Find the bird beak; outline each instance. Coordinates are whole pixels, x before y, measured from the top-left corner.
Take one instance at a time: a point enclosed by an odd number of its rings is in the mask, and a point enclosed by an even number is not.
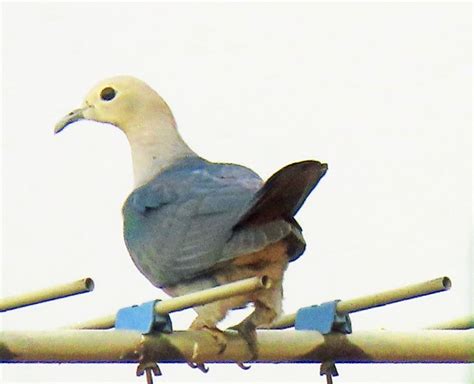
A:
[[[56,134],[60,132],[67,126],[72,123],[82,119],[85,119],[84,114],[84,108],[80,108],[74,110],[65,116],[55,125],[54,129],[54,133]]]

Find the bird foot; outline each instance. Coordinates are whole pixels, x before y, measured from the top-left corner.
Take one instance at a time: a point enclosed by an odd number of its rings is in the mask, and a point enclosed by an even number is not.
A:
[[[214,327],[199,323],[195,321],[191,326],[190,329],[197,330],[201,330],[206,332],[211,335],[214,339],[218,347],[218,354],[220,354],[224,352],[227,347],[227,338],[222,330],[221,330],[214,326]]]
[[[258,355],[257,346],[257,338],[256,327],[252,322],[244,320],[240,323],[236,325],[229,328],[229,329],[237,331],[239,335],[245,340],[248,346],[251,356],[250,360],[256,360]]]
[[[214,328],[210,328],[206,327],[202,329],[211,334],[211,335],[214,339],[218,347],[218,354],[221,354],[226,350],[227,346],[227,337],[226,337],[224,332],[216,327]]]

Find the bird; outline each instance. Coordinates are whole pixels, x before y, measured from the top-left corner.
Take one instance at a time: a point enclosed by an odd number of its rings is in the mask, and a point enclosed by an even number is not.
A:
[[[207,331],[213,336],[223,352],[227,343],[224,334],[217,325],[232,310],[253,304],[254,311],[233,328],[247,341],[252,361],[257,355],[256,328],[270,325],[282,314],[283,278],[289,263],[299,258],[305,250],[306,244],[295,216],[309,195],[328,170],[327,164],[314,160],[304,160],[285,166],[265,181],[252,170],[242,165],[212,162],[198,155],[187,145],[178,131],[176,121],[169,106],[155,90],[138,78],[121,75],[102,80],[88,92],[81,106],[65,116],[55,125],[54,132],[58,133],[71,124],[82,119],[112,124],[124,132],[130,144],[133,167],[134,188],[123,205],[123,231],[126,247],[136,267],[153,285],[174,297],[255,276],[268,276],[272,282],[271,288],[195,307],[197,314],[189,329]]]

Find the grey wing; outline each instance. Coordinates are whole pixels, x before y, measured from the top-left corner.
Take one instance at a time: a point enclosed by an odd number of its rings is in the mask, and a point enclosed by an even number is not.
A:
[[[223,250],[226,243],[232,235],[232,229],[251,202],[260,183],[253,174],[238,178],[231,177],[227,179],[217,175],[211,175],[206,172],[196,172],[190,175],[181,173],[157,183],[145,186],[131,194],[124,207],[124,231],[126,243],[133,260],[142,273],[156,286],[167,286],[202,275],[223,261]]]

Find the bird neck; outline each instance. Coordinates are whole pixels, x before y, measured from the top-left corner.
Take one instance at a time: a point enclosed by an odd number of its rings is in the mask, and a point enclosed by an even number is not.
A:
[[[191,150],[181,137],[176,128],[176,124],[173,119],[170,121],[161,121],[141,124],[133,129],[129,129],[126,133],[130,144],[133,164],[134,180],[135,187],[137,188],[147,183],[157,175],[177,161],[184,158],[197,156],[195,152]]]

